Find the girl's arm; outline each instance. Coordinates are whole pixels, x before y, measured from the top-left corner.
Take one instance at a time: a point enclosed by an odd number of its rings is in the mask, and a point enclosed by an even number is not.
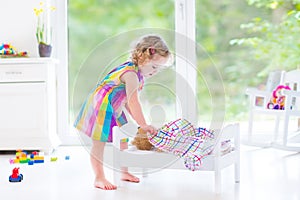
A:
[[[125,106],[126,109],[129,114],[132,115],[128,105],[128,103],[126,103]]]
[[[133,72],[129,71],[122,75],[120,79],[125,85],[127,100],[127,104],[126,108],[127,108],[132,117],[140,127],[146,131],[151,133],[155,132],[155,128],[147,124],[145,119],[143,113],[141,105],[139,101],[138,92],[139,83],[138,78],[136,73],[132,71]]]

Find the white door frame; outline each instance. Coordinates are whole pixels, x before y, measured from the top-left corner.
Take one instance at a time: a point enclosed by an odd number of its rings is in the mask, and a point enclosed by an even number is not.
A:
[[[196,50],[195,29],[196,25],[195,12],[195,0],[175,0],[175,34],[176,45],[175,49],[176,55],[176,85],[177,107],[177,115],[188,120],[194,124],[197,124],[197,109],[196,86],[197,75],[196,58]]]
[[[55,49],[55,53],[54,57],[59,60],[57,67],[57,118],[58,135],[61,140],[63,145],[72,144],[78,144],[77,139],[75,134],[71,134],[69,128],[69,92],[68,86],[69,88],[68,79],[68,8],[68,0],[56,0],[57,10],[55,21],[56,27],[55,25],[56,30],[52,32],[55,33],[54,39],[55,39],[54,43],[56,44]]]

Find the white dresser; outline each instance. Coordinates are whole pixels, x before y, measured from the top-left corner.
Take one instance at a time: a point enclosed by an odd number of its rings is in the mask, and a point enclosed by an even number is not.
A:
[[[18,149],[29,150],[41,150],[47,152],[51,151],[60,144],[57,134],[57,125],[56,73],[56,68],[57,60],[49,58],[8,58],[6,59],[0,59],[0,150],[14,150]]]

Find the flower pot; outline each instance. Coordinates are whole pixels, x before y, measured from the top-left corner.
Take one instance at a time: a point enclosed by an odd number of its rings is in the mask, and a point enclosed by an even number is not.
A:
[[[51,55],[52,47],[53,46],[49,45],[43,43],[39,43],[38,47],[39,51],[40,58],[41,57],[50,57]]]

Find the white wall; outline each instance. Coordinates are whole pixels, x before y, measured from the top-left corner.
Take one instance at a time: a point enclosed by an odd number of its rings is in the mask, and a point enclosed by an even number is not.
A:
[[[39,7],[39,3],[48,1],[49,5],[52,5],[56,7],[56,11],[52,15],[53,19],[51,21],[53,25],[53,38],[52,43],[53,49],[51,57],[58,59],[59,63],[57,67],[57,74],[58,120],[58,134],[63,137],[69,134],[68,128],[68,75],[67,28],[67,0],[0,0],[0,14],[1,18],[0,23],[0,44],[5,43],[9,43],[15,47],[19,51],[27,51],[30,57],[39,57],[37,48],[38,46],[35,34],[37,19],[34,12],[34,7]]]
[[[33,8],[38,5],[40,1],[36,0],[25,0],[27,1],[19,0],[0,0],[0,11],[1,15],[0,26],[0,43],[9,43],[16,47],[18,51],[26,51],[33,57],[37,57],[38,53],[37,48],[37,44],[35,36],[36,17],[34,13]]]

